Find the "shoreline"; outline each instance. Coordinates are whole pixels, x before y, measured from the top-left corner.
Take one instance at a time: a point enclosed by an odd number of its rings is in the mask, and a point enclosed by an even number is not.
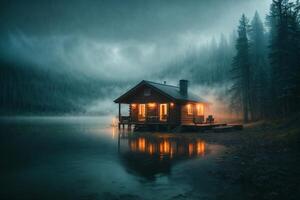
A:
[[[299,123],[292,123],[292,126],[289,120],[283,123],[269,122],[265,122],[248,124],[243,131],[220,133],[210,133],[201,135],[202,138],[209,142],[222,144],[228,148],[224,155],[217,161],[220,167],[215,175],[221,180],[225,180],[233,186],[239,187],[242,193],[238,196],[230,191],[225,190],[220,193],[221,199],[264,199],[268,200],[279,199],[289,199],[293,200],[300,199],[300,188],[299,184],[300,176],[299,170],[300,166],[300,155],[299,151],[300,133]]]

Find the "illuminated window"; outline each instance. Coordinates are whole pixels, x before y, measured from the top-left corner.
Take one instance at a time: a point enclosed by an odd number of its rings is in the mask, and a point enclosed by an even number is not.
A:
[[[197,111],[197,115],[200,116],[204,115],[204,105],[202,104],[197,104],[196,107]]]
[[[146,112],[145,108],[145,104],[139,104],[139,115],[141,118],[141,119],[145,118],[145,114]]]
[[[165,121],[167,120],[167,104],[160,104],[160,113],[159,111],[160,115],[160,120]]]
[[[191,104],[187,104],[187,113],[188,115],[192,115],[193,114],[192,105]]]
[[[156,106],[156,104],[154,103],[148,103],[149,108],[155,108]]]

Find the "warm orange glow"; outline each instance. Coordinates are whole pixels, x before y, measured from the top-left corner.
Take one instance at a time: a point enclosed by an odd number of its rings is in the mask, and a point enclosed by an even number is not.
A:
[[[118,119],[115,117],[112,118],[112,122],[111,126],[113,127],[117,127],[118,125]]]
[[[205,150],[205,143],[202,141],[198,141],[197,144],[197,155],[202,155],[203,157]]]
[[[167,119],[167,104],[160,104],[159,115],[161,121],[166,121]]]
[[[200,116],[204,115],[204,105],[202,104],[198,104],[196,105],[197,115]]]
[[[155,108],[156,106],[156,104],[154,103],[148,103],[149,108]]]
[[[173,107],[174,105],[174,103],[170,103],[170,106]]]
[[[145,150],[146,145],[145,138],[139,138],[138,141],[138,147],[139,151],[144,152]]]
[[[170,140],[168,137],[157,140],[148,140],[147,138],[143,137],[140,137],[129,140],[129,145],[130,151],[136,152],[140,152],[145,153],[151,155],[159,155],[161,160],[167,157],[165,156],[169,156],[170,159],[174,159],[178,156],[186,156],[190,157],[197,156],[204,156],[205,154],[205,142],[201,140],[196,140],[188,141],[187,143],[183,143],[179,141]]]
[[[164,141],[164,153],[169,153],[170,145],[171,144],[167,141]]]
[[[193,144],[190,143],[188,146],[189,155],[191,156],[193,154],[193,150],[194,148]]]
[[[146,113],[145,104],[139,104],[139,116],[141,117],[140,119],[141,121],[144,117],[145,118]]]
[[[136,151],[137,150],[135,141],[131,141],[130,143],[130,147],[131,151]]]
[[[154,145],[153,144],[149,144],[148,150],[149,154],[151,154],[152,155],[154,151],[154,146],[153,148]]]
[[[114,139],[116,134],[116,128],[114,127],[112,127],[112,139]]]
[[[188,115],[192,115],[193,113],[192,109],[192,105],[191,104],[187,104],[187,113]]]
[[[164,140],[161,144],[160,142],[159,148],[159,152],[163,154],[169,154],[170,150],[170,142],[166,140]]]
[[[131,104],[131,108],[134,109],[136,108],[136,104]]]
[[[160,143],[159,146],[159,152],[162,153],[163,151],[163,143]]]

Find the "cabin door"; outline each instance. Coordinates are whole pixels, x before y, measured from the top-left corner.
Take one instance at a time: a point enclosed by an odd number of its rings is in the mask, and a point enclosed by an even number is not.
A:
[[[146,113],[146,105],[144,104],[139,104],[138,109],[138,120],[141,121],[145,121]]]
[[[168,115],[168,113],[167,104],[160,104],[159,115],[160,122],[161,121],[167,121]]]

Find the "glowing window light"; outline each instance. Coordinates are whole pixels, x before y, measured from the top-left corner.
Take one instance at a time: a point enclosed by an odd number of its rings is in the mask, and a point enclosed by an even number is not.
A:
[[[148,103],[149,108],[155,108],[156,106],[156,104],[154,103]]]
[[[164,141],[164,145],[163,143],[164,149],[164,153],[169,153],[170,145],[171,144],[167,141]]]
[[[189,157],[190,156],[193,154],[194,146],[191,142],[188,146]]]
[[[196,107],[198,117],[199,116],[204,115],[204,105],[202,104],[197,104]]]
[[[138,147],[139,151],[144,152],[145,150],[146,143],[145,138],[139,138],[138,141]]]
[[[197,153],[198,155],[202,155],[203,156],[205,152],[205,143],[202,141],[198,141],[197,144]]]
[[[131,108],[134,109],[136,108],[136,104],[131,104]]]
[[[192,105],[191,104],[187,104],[187,113],[188,115],[192,115],[193,113],[192,109]]]
[[[139,104],[139,114],[141,117],[145,117],[146,113],[145,104]]]
[[[168,113],[167,108],[167,104],[160,104],[159,115],[161,121],[166,121],[167,119],[167,115]]]
[[[153,148],[154,145],[153,144],[149,144],[149,150],[148,151],[150,155],[151,153],[151,156],[154,152],[154,146]]]

